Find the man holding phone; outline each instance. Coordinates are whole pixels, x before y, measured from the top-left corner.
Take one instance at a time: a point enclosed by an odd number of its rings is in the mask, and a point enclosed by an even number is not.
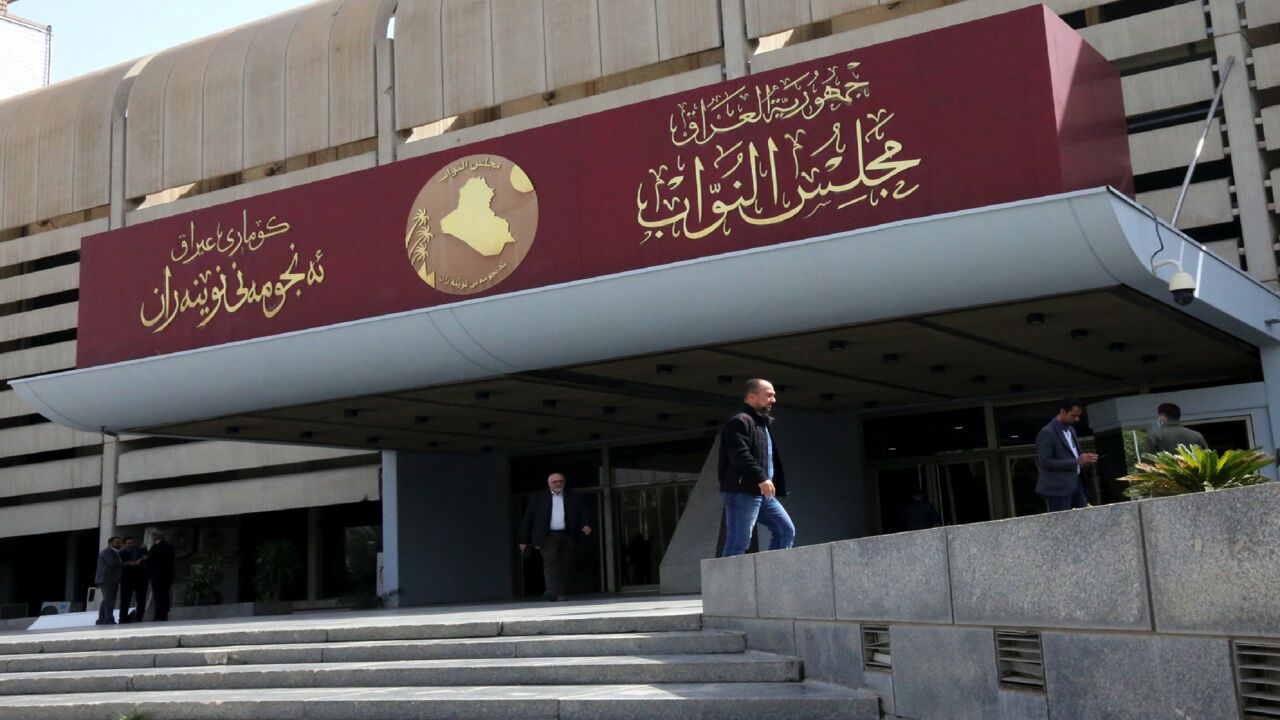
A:
[[[1039,431],[1036,441],[1037,464],[1039,472],[1036,492],[1044,498],[1049,512],[1088,507],[1088,502],[1080,476],[1082,469],[1097,462],[1098,454],[1080,452],[1074,427],[1081,419],[1083,412],[1081,403],[1073,399],[1064,399],[1058,402],[1057,415]]]

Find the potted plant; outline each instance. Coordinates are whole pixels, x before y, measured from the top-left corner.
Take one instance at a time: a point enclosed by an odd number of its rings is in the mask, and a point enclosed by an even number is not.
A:
[[[219,604],[221,599],[217,588],[222,580],[222,567],[223,557],[216,553],[208,553],[201,556],[194,556],[184,585],[183,596],[184,605],[190,606]]]
[[[1175,451],[1144,455],[1142,462],[1137,463],[1133,472],[1119,479],[1131,483],[1125,494],[1134,499],[1167,496],[1256,485],[1269,480],[1257,471],[1275,461],[1273,457],[1257,448],[1249,450],[1227,450],[1222,453],[1193,446],[1181,445]]]
[[[279,603],[285,587],[294,580],[300,560],[298,554],[292,541],[287,539],[275,539],[263,542],[256,548],[255,559],[255,586],[258,600],[268,603]]]

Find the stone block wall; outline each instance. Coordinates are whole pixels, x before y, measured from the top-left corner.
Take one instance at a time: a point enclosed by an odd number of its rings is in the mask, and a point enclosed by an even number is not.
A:
[[[1233,641],[1280,646],[1280,482],[1249,488],[1127,503],[1076,511],[857,539],[740,557],[702,561],[705,626],[743,630],[751,648],[796,655],[804,660],[807,679],[867,688],[880,694],[885,716],[915,720],[990,718],[1005,720],[1178,718],[1182,720],[1242,719],[1250,698],[1239,693]],[[996,634],[1003,629],[1038,633],[1042,649],[1044,688],[1026,689],[1001,681]],[[865,665],[862,632],[866,625],[889,628],[891,668]]]

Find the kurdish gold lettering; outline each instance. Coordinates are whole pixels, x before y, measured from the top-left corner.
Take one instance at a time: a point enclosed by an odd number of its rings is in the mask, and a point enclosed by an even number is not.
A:
[[[175,288],[174,265],[165,265],[161,284],[152,291],[157,303],[153,310],[148,310],[149,302],[144,302],[140,308],[139,319],[143,327],[151,329],[153,334],[162,332],[182,316],[193,312],[199,319],[195,327],[203,328],[220,314],[233,314],[248,306],[257,306],[265,319],[274,318],[281,312],[290,297],[301,297],[304,288],[322,284],[325,278],[322,250],[316,250],[303,267],[301,257],[294,244],[289,244],[290,258],[286,268],[273,277],[260,280],[246,279],[244,270],[237,261],[231,261],[225,271],[221,264],[195,274],[189,287]]]

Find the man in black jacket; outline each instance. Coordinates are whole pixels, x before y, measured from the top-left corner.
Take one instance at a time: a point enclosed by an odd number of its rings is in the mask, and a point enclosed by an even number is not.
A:
[[[750,379],[745,385],[744,405],[738,413],[727,420],[720,433],[718,478],[724,507],[725,537],[722,558],[746,553],[757,520],[770,530],[770,550],[791,548],[794,544],[795,527],[778,498],[787,495],[785,476],[781,457],[771,431],[771,409],[776,401],[776,392],[771,382],[761,379]]]
[[[171,602],[171,589],[175,576],[175,553],[174,546],[166,540],[161,532],[154,530],[151,534],[152,543],[144,563],[150,583],[152,596],[155,607],[154,620],[159,621],[167,621]]]
[[[566,479],[563,474],[553,473],[547,479],[548,491],[540,491],[531,497],[521,525],[519,548],[522,554],[529,546],[538,549],[542,555],[547,599],[565,601],[569,585],[574,541],[579,535],[589,536],[593,530],[586,521],[585,509],[580,498],[565,489]]]
[[[146,549],[139,546],[135,538],[131,536],[124,536],[124,547],[120,551],[120,556],[124,566],[122,572],[120,604],[120,623],[139,622],[144,621],[147,599],[147,578],[143,563],[148,554]],[[128,608],[136,595],[137,613],[130,614]]]

